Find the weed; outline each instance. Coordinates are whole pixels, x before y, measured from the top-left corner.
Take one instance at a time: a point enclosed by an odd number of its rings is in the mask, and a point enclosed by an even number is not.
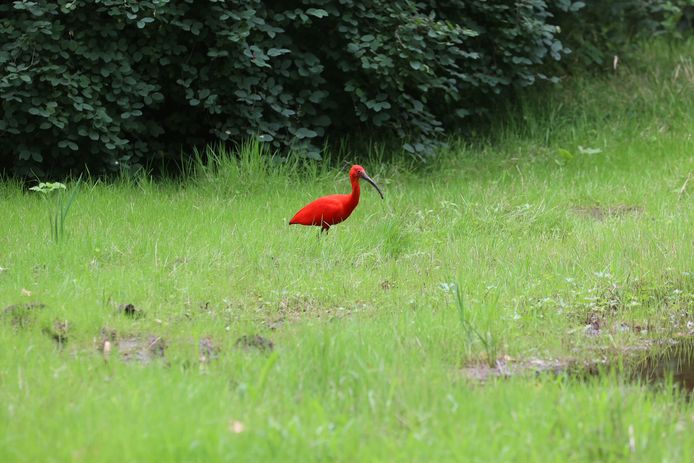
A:
[[[81,177],[67,195],[66,192],[67,188],[65,184],[58,182],[42,182],[38,185],[30,188],[30,190],[41,193],[48,203],[49,215],[49,228],[51,237],[54,242],[61,241],[65,235],[65,222],[69,211],[79,192],[81,181]],[[53,197],[52,201],[48,198]]]
[[[500,338],[493,325],[492,314],[490,310],[486,310],[486,323],[482,326],[472,312],[466,307],[463,296],[458,284],[453,284],[453,291],[455,298],[455,302],[459,317],[460,324],[466,339],[467,352],[471,351],[476,338],[481,344],[485,352],[488,365],[492,368],[496,366],[499,352],[500,342]],[[489,305],[486,309],[493,309]]]

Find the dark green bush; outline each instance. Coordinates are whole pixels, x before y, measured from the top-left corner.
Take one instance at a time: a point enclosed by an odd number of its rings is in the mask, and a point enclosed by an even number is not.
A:
[[[568,52],[559,37],[556,21],[577,17],[576,27],[567,27],[567,36],[582,48],[578,56],[592,56],[587,44],[610,38],[611,19],[598,17],[605,7],[564,0],[546,1],[406,0],[387,2],[372,0],[203,1],[185,0],[94,0],[90,2],[27,0],[0,3],[0,168],[18,174],[58,174],[87,167],[95,173],[141,164],[175,160],[193,147],[212,142],[234,142],[255,136],[273,149],[317,157],[326,139],[367,134],[401,139],[405,150],[424,156],[448,129],[461,127],[461,120],[480,118],[513,88],[550,79],[547,63],[558,60]],[[586,38],[579,33],[599,26],[608,27]],[[623,0],[606,4],[641,4],[647,0]],[[614,35],[624,34],[618,25]]]
[[[649,40],[657,36],[665,36],[669,38],[683,38],[692,33],[692,24],[694,20],[694,0],[626,0],[573,2],[570,0],[558,1],[559,10],[555,20],[561,29],[561,38],[573,51],[563,67],[583,69],[606,70],[613,66],[615,55],[621,60],[629,58],[629,54],[641,40]]]
[[[89,2],[36,0],[7,2],[0,5],[0,163],[14,173],[58,173],[87,166],[94,172],[176,157],[198,144],[258,137],[276,149],[291,149],[315,157],[327,136],[338,137],[366,133],[412,140],[403,146],[411,152],[426,153],[431,141],[465,117],[483,114],[493,103],[493,97],[516,85],[530,85],[547,77],[540,70],[545,61],[559,58],[564,52],[545,1],[418,1],[300,0],[290,1],[96,0]]]

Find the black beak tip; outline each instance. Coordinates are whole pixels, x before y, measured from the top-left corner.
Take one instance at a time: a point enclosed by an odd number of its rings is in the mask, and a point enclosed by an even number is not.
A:
[[[360,177],[372,185],[376,190],[379,194],[381,197],[383,201],[384,197],[384,196],[380,189],[374,181],[373,181],[365,172],[360,174]]]

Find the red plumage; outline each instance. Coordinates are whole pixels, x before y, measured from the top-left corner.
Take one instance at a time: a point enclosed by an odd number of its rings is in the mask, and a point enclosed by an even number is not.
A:
[[[289,224],[299,224],[309,226],[320,226],[327,232],[331,226],[339,223],[347,219],[351,214],[358,204],[360,197],[360,189],[359,178],[363,179],[370,183],[378,192],[383,197],[382,193],[376,184],[366,173],[363,167],[355,164],[350,170],[349,176],[352,187],[352,194],[335,194],[322,197],[310,203],[296,213],[294,217],[290,220]]]

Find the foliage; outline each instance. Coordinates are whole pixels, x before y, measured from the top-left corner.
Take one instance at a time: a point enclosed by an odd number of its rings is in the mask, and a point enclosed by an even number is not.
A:
[[[92,172],[108,172],[178,160],[181,150],[189,153],[207,143],[236,143],[253,137],[266,145],[268,152],[296,153],[317,159],[326,140],[365,135],[399,139],[405,151],[417,156],[427,156],[448,131],[480,118],[514,89],[550,79],[548,63],[557,62],[570,51],[563,43],[562,34],[578,49],[577,57],[599,62],[612,51],[602,47],[606,41],[618,49],[634,29],[642,28],[645,12],[672,11],[693,0],[596,2],[534,0],[481,2],[470,0],[415,1],[297,0],[282,3],[251,0],[196,2],[189,0],[96,0],[92,2],[27,0],[0,3],[0,167],[21,175],[57,175],[86,167]]]
[[[609,2],[560,0],[558,3],[557,22],[562,30],[561,37],[572,51],[567,63],[571,67],[582,69],[589,68],[605,69],[616,66],[615,57],[619,60],[630,56],[639,40],[645,39],[649,40],[656,36],[665,36],[669,38],[683,38],[691,35],[694,22],[694,0],[618,0]]]
[[[81,179],[79,179],[67,198],[63,191],[67,189],[66,185],[60,182],[42,182],[35,186],[29,189],[42,194],[49,203],[49,217],[50,235],[54,242],[62,240],[65,234],[65,224],[68,213],[78,194],[80,189]],[[51,205],[50,197],[54,198]]]
[[[0,96],[3,108],[0,117],[0,163],[21,174],[88,168],[95,172],[178,158],[180,149],[215,141],[228,142],[256,137],[273,150],[292,150],[317,158],[324,139],[364,131],[416,141],[403,146],[410,152],[422,154],[431,149],[431,141],[465,117],[484,113],[494,96],[515,85],[528,85],[547,78],[538,68],[549,59],[559,59],[564,52],[545,1],[510,2],[443,1],[435,3],[340,0],[306,0],[278,3],[244,0],[225,2],[95,0],[90,2],[36,0],[0,4]]]

